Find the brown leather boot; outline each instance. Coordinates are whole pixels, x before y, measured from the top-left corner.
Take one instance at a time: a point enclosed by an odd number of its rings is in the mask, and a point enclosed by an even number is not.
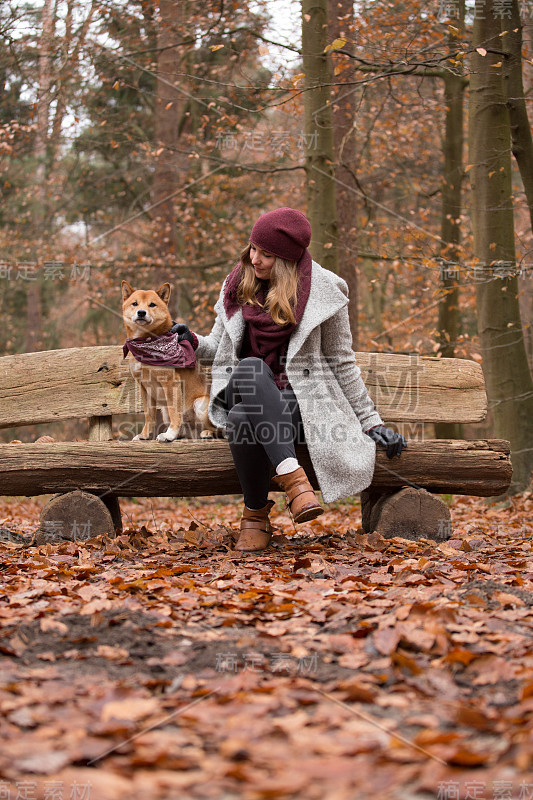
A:
[[[283,490],[287,496],[289,508],[295,523],[299,523],[312,520],[324,513],[324,509],[321,507],[303,468],[299,467],[297,470],[283,475],[277,475],[272,481]]]
[[[271,499],[264,507],[258,510],[252,510],[244,507],[240,525],[240,534],[235,544],[235,549],[242,551],[257,551],[265,549],[270,543],[273,529],[269,519],[269,513],[274,503]]]

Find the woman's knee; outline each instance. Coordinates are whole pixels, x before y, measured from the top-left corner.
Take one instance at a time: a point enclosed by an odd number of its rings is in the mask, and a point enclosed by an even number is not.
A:
[[[261,359],[257,357],[252,356],[241,359],[233,371],[233,377],[254,376],[262,374],[267,374],[271,371],[267,364]]]
[[[241,367],[245,365],[259,367],[265,363],[261,358],[254,356],[247,356],[239,361],[237,367]]]
[[[237,388],[242,397],[246,396],[253,395],[257,387],[274,380],[272,371],[268,365],[258,357],[248,357],[241,360],[234,370],[230,380],[232,385]]]

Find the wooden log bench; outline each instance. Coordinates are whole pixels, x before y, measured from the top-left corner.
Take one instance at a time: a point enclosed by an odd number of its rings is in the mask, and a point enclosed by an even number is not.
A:
[[[118,345],[26,353],[0,358],[0,429],[79,418],[89,418],[88,441],[0,444],[0,494],[15,496],[55,495],[42,509],[40,528],[45,531],[62,530],[65,537],[82,538],[104,532],[112,535],[122,527],[118,497],[200,496],[239,493],[240,487],[226,440],[181,439],[172,443],[134,442],[113,438],[113,416],[142,413],[141,395]],[[451,534],[450,511],[437,494],[500,495],[508,489],[512,475],[509,442],[501,440],[455,440],[429,439],[424,435],[429,424],[439,422],[475,423],[485,419],[487,404],[482,368],[475,361],[379,353],[358,353],[357,358],[363,377],[384,421],[402,428],[410,443],[399,459],[390,460],[379,446],[372,484],[362,495],[363,529],[391,537],[447,539]],[[318,487],[305,446],[297,454]]]

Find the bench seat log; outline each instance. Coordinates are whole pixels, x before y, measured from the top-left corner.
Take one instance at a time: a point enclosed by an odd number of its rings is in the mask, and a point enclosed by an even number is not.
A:
[[[166,444],[155,442],[88,442],[25,444],[0,444],[0,495],[29,496],[81,489],[90,492],[118,497],[145,496],[199,496],[240,493],[240,488],[227,441],[182,440]],[[385,490],[407,486],[424,488],[430,492],[490,496],[501,494],[508,488],[512,474],[508,442],[503,440],[467,440],[440,440],[411,441],[401,457],[389,460],[384,451],[378,448],[375,472],[371,488]],[[299,448],[298,455],[317,488],[317,484],[305,448]]]
[[[115,414],[142,413],[142,404],[139,390],[129,371],[130,359],[124,360],[121,346],[113,345],[37,352],[0,357],[0,428],[23,426],[84,417],[103,417]],[[475,423],[485,419],[487,404],[483,374],[479,363],[464,359],[441,359],[427,356],[380,353],[357,353],[356,357],[364,380],[382,418],[388,422],[452,422]]]

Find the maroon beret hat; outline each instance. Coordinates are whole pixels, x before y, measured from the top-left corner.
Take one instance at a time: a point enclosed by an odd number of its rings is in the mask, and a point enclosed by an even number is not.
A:
[[[309,246],[311,239],[311,226],[306,216],[298,210],[286,207],[282,207],[266,213],[259,217],[252,229],[249,241],[266,252],[289,261],[299,262]]]

